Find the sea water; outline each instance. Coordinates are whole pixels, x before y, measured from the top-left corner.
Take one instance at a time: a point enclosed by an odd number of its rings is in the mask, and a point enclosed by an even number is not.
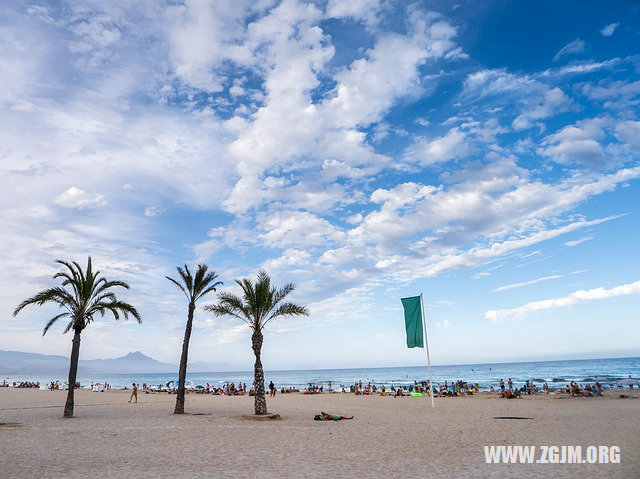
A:
[[[510,379],[519,387],[528,380],[540,386],[546,382],[552,388],[563,387],[573,380],[581,384],[593,383],[596,379],[607,388],[616,387],[616,381],[631,376],[636,379],[640,377],[640,358],[627,358],[547,361],[483,364],[447,365],[432,366],[433,384],[462,380],[472,384],[478,383],[481,390],[488,390],[492,386],[497,389],[501,378],[506,382]],[[330,382],[334,390],[346,388],[360,380],[365,384],[393,386],[408,385],[429,379],[426,366],[405,367],[295,370],[265,371],[266,385],[272,380],[277,388],[290,387],[305,388],[311,384],[323,386],[326,391]],[[177,381],[177,373],[162,373],[95,374],[85,375],[79,370],[78,379],[82,387],[88,387],[93,383],[109,383],[112,388],[130,387],[132,383],[165,386],[169,383]],[[195,386],[208,384],[219,388],[226,383],[245,383],[250,387],[253,382],[253,371],[187,373],[187,380]],[[57,377],[26,375],[15,375],[11,377],[0,377],[0,382],[4,379],[10,383],[14,381],[37,381],[42,384],[57,380],[63,383],[67,377]]]

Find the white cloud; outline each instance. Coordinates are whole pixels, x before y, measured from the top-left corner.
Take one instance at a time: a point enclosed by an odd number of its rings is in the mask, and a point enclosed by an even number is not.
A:
[[[560,88],[556,87],[545,92],[542,100],[531,108],[527,109],[514,120],[512,124],[515,130],[522,130],[530,127],[534,121],[547,118],[559,113],[567,110],[571,102],[570,98],[566,96]]]
[[[526,304],[517,308],[497,310],[489,310],[484,313],[484,317],[496,324],[510,318],[515,319],[521,319],[528,314],[538,311],[554,308],[571,306],[578,303],[620,296],[640,293],[640,281],[623,285],[607,289],[601,287],[588,290],[580,290],[563,297],[532,302]]]
[[[363,217],[361,213],[357,213],[347,218],[346,221],[351,224],[358,224],[362,221]]]
[[[148,217],[155,217],[160,215],[164,213],[164,209],[153,206],[149,206],[144,209],[144,215]]]
[[[367,134],[362,130],[379,121],[398,98],[422,91],[420,69],[431,60],[441,58],[455,46],[456,29],[436,14],[411,9],[406,34],[386,32],[377,35],[374,45],[353,61],[333,74],[334,88],[314,102],[310,92],[319,85],[319,76],[335,53],[328,36],[313,23],[315,17],[306,10],[289,10],[278,7],[257,23],[264,24],[276,20],[285,34],[279,34],[267,44],[265,51],[270,60],[265,63],[265,101],[249,119],[235,120],[239,136],[229,147],[229,153],[236,162],[239,178],[230,196],[224,203],[224,208],[233,213],[240,213],[280,197],[286,189],[279,186],[281,192],[273,192],[273,187],[265,185],[261,177],[268,171],[279,169],[309,176],[320,167],[324,181],[333,181],[338,177],[359,178],[375,174],[391,162],[389,157],[377,153],[367,141]],[[385,131],[380,131],[375,139],[380,140]]]
[[[308,212],[296,211],[279,211],[268,214],[259,224],[259,229],[265,231],[259,235],[268,246],[284,248],[289,247],[323,245],[329,242],[338,240],[343,237],[344,233],[328,221]]]
[[[446,135],[432,140],[420,139],[408,148],[405,154],[406,160],[424,165],[430,165],[436,163],[443,162],[467,156],[472,150],[464,133],[456,127],[449,130]]]
[[[634,121],[628,120],[626,121],[621,121],[616,125],[615,132],[616,137],[627,144],[631,149],[637,152],[640,152],[640,121]]]
[[[600,32],[603,36],[608,37],[612,36],[619,25],[619,23],[612,23],[607,25],[600,30]]]
[[[447,270],[465,267],[473,267],[495,258],[501,257],[509,253],[556,237],[569,232],[578,229],[602,223],[617,218],[615,217],[608,217],[596,220],[575,222],[559,228],[540,231],[526,237],[518,239],[513,239],[502,242],[497,242],[487,246],[476,246],[462,253],[447,254],[440,257],[431,265],[427,267],[426,276],[434,276]]]
[[[450,327],[451,323],[448,320],[444,319],[446,320],[438,321],[435,323],[437,328],[440,329],[440,328],[447,329]]]
[[[169,35],[173,65],[176,74],[186,85],[211,92],[221,92],[223,87],[224,76],[215,68],[223,61],[228,59],[242,63],[247,63],[251,59],[250,50],[242,43],[246,36],[245,16],[250,14],[250,2],[243,0],[223,0],[214,4],[195,0],[188,0],[183,4],[167,9],[166,14],[169,27]]]
[[[365,20],[367,24],[373,24],[377,22],[377,15],[382,6],[382,0],[354,0],[350,1],[336,0],[329,0],[327,4],[326,11],[327,16],[337,18],[350,18],[359,21]]]
[[[528,281],[516,283],[511,284],[499,287],[493,290],[493,292],[500,292],[517,288],[550,280],[557,279],[563,277],[563,275],[550,275],[547,276]]]
[[[82,209],[105,206],[107,203],[107,199],[102,194],[94,193],[89,193],[77,187],[72,187],[58,195],[54,200],[55,203],[65,208],[78,209]]]
[[[572,101],[559,86],[548,85],[548,74],[526,75],[521,75],[510,73],[503,69],[499,70],[490,70],[486,69],[469,74],[464,81],[461,96],[465,101],[477,102],[490,100],[493,107],[489,109],[491,113],[507,113],[517,116],[511,123],[513,128],[517,131],[524,130],[534,125],[537,120],[541,120],[551,117],[568,109]]]
[[[593,236],[587,236],[576,240],[568,241],[564,243],[565,246],[572,247],[576,246],[592,239],[593,239]]]
[[[634,81],[621,80],[613,81],[605,80],[607,81],[600,81],[595,84],[590,82],[583,84],[581,90],[589,99],[607,101],[606,106],[613,106],[612,100],[621,100],[625,108],[628,107],[629,102],[631,102],[640,95],[640,80]]]
[[[585,48],[585,42],[580,39],[576,39],[561,48],[556,54],[553,58],[553,61],[557,61],[563,57],[568,56],[579,53],[584,52]]]
[[[609,126],[610,121],[606,119],[595,118],[581,121],[574,125],[566,126],[559,131],[546,137],[541,143],[543,146],[537,149],[538,154],[549,157],[555,162],[567,165],[577,163],[592,167],[599,167],[607,164],[607,157],[604,149],[600,143],[605,137],[604,128]]]
[[[602,69],[608,68],[608,70],[622,62],[620,58],[614,58],[612,59],[600,62],[588,62],[574,63],[567,65],[555,70],[548,70],[543,72],[543,76],[549,76],[555,74],[559,75],[576,74],[582,74],[596,71]]]

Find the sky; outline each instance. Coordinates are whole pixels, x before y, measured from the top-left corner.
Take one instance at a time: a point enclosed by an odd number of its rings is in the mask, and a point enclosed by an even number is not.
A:
[[[56,258],[84,263],[88,254],[107,278],[127,281],[132,289],[121,294],[141,311],[143,324],[99,318],[82,334],[81,359],[115,357],[137,350],[162,361],[178,362],[186,318],[186,299],[166,278],[181,264],[207,263],[225,284],[219,291],[239,291],[233,280],[266,270],[278,285],[293,281],[298,287],[290,298],[309,307],[310,316],[269,323],[262,357],[266,369],[396,366],[425,364],[424,349],[406,349],[400,298],[423,293],[432,362],[441,364],[640,355],[640,5],[636,2],[566,1],[407,2],[387,0],[133,1],[108,2],[89,1],[0,2],[0,263],[0,349],[69,355],[71,340],[60,323],[42,338],[42,329],[56,308],[29,308],[13,319],[12,310],[26,297],[55,284]],[[217,299],[213,294],[198,306],[189,358],[252,367],[249,329],[237,319],[215,317],[201,308]]]

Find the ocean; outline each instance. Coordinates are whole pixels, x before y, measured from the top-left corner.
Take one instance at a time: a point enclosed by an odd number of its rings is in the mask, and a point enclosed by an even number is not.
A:
[[[462,380],[472,384],[478,383],[481,390],[487,390],[492,386],[497,387],[501,378],[507,381],[510,377],[518,387],[528,380],[540,386],[547,382],[551,388],[562,387],[573,380],[581,384],[592,383],[597,379],[606,387],[615,386],[616,381],[631,376],[636,379],[640,377],[640,358],[625,358],[543,361],[527,362],[433,366],[432,371],[434,384]],[[331,380],[333,389],[350,386],[361,379],[364,384],[371,383],[377,386],[406,385],[427,379],[427,366],[415,367],[401,367],[265,371],[266,385],[272,380],[277,388],[296,386],[300,390],[312,383],[322,384],[326,390]],[[177,373],[162,373],[101,374],[85,375],[79,370],[78,379],[82,387],[89,387],[93,382],[108,383],[114,388],[130,387],[132,383],[145,383],[149,385],[165,385],[172,381],[177,381]],[[250,386],[253,381],[253,371],[231,372],[187,373],[187,379],[193,386],[209,384],[218,387],[226,383],[245,383]],[[0,381],[30,381],[44,383],[59,379],[61,384],[67,380],[65,376],[56,377],[27,375],[0,376]]]

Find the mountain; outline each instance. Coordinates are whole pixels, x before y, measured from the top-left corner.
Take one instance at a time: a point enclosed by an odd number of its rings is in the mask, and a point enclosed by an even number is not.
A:
[[[173,364],[161,362],[147,356],[137,350],[119,358],[83,360],[79,360],[79,373],[83,375],[90,374],[143,373],[177,373],[179,367]],[[0,350],[0,375],[15,375],[24,374],[35,375],[46,374],[67,375],[69,367],[69,358],[64,356]],[[223,363],[209,363],[197,361],[189,364],[189,372],[237,371],[242,368],[229,364]]]
[[[173,373],[178,371],[178,366],[172,364],[160,362],[145,355],[139,351],[131,352],[124,356],[118,358],[108,359],[81,360],[79,366],[88,373],[96,373],[100,372],[109,373]]]

